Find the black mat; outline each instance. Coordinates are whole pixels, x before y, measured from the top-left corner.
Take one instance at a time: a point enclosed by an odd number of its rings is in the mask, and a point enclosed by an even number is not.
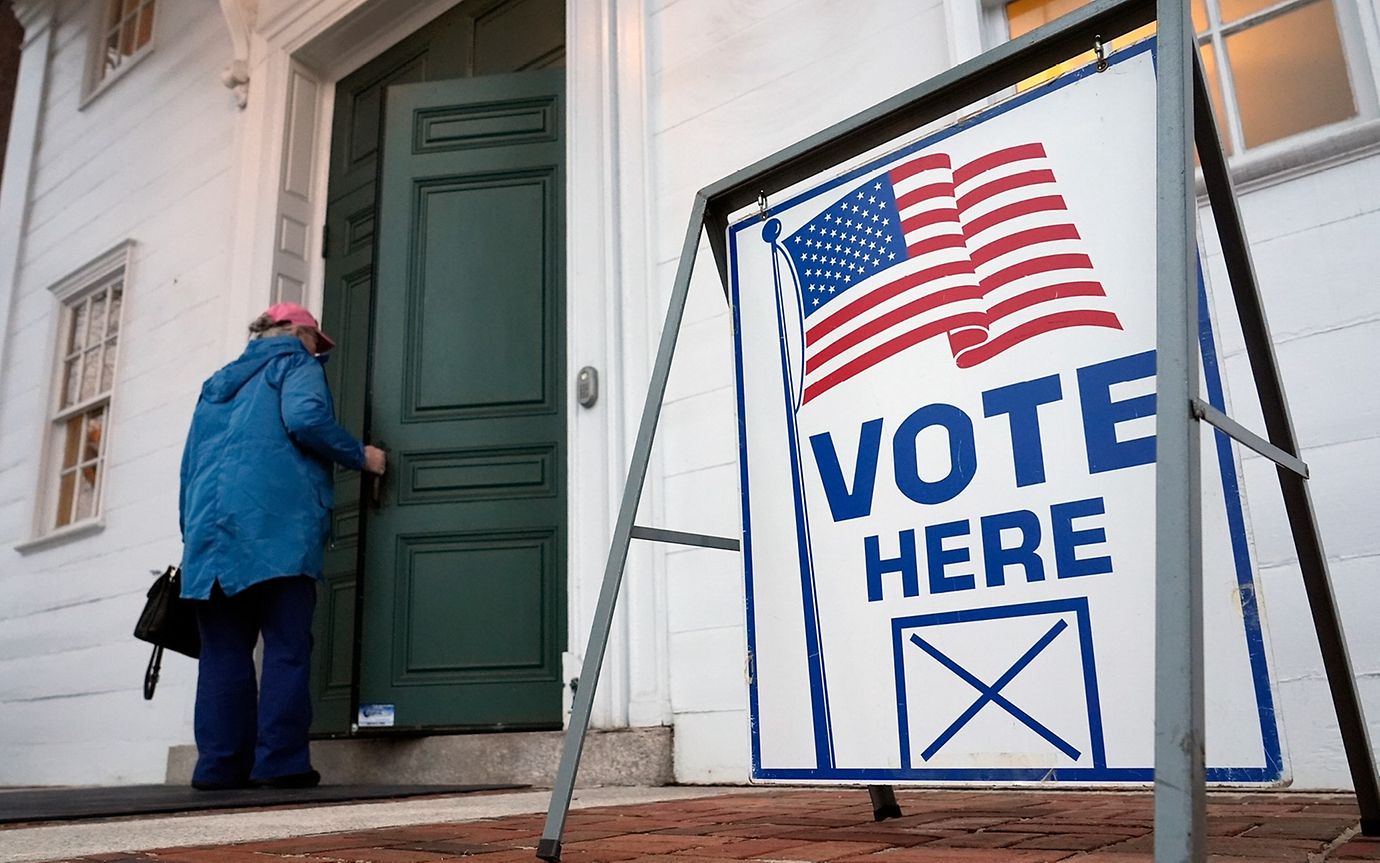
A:
[[[325,785],[307,789],[243,789],[216,791],[199,791],[188,786],[156,785],[109,787],[22,789],[0,792],[0,823],[54,821],[224,809],[311,805],[337,802],[393,799],[432,795],[447,795],[488,791],[523,789],[525,785]]]

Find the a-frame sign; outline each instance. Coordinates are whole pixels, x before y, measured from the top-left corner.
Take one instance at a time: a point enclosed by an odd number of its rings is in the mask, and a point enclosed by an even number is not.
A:
[[[1228,170],[1215,127],[1186,0],[1098,0],[705,188],[695,198],[620,509],[552,799],[537,857],[559,861],[561,839],[630,542],[635,538],[738,551],[740,540],[634,525],[701,234],[706,232],[738,326],[752,310],[731,289],[755,264],[736,254],[744,236],[759,244],[773,298],[780,366],[776,412],[804,425],[811,400],[848,409],[843,384],[910,348],[932,344],[960,368],[976,369],[1029,337],[1086,330],[1092,352],[1105,332],[1145,332],[1140,351],[1072,368],[1084,407],[1113,418],[1087,433],[1087,475],[1116,475],[1106,465],[1149,466],[1155,511],[1141,544],[1152,565],[1139,580],[1154,611],[1153,711],[1153,747],[1121,756],[1100,727],[1096,683],[1074,688],[1092,729],[1082,737],[1055,729],[1023,711],[1001,690],[1045,651],[1068,650],[1067,668],[1093,661],[1088,597],[1061,594],[1037,601],[980,601],[976,609],[947,606],[937,613],[884,618],[895,646],[894,689],[876,692],[879,711],[898,701],[902,710],[884,721],[902,739],[895,765],[832,736],[818,645],[803,652],[819,663],[796,675],[814,723],[803,741],[808,769],[772,771],[754,749],[754,778],[867,784],[879,818],[898,813],[887,782],[1065,777],[1079,781],[1155,781],[1155,860],[1200,862],[1205,856],[1204,554],[1212,556],[1215,501],[1206,505],[1199,458],[1206,424],[1223,449],[1229,438],[1275,462],[1366,833],[1380,836],[1380,786],[1299,454]],[[826,195],[792,213],[801,196],[773,210],[774,197],[1093,49],[1098,73],[1113,65],[1153,90],[1153,149],[1142,139],[1149,171],[1140,210],[1153,206],[1152,282],[1120,308],[1098,274],[1096,236],[1051,187],[1006,202],[1005,215],[982,207],[971,185],[979,175],[1020,159],[1022,172],[1050,185],[1078,170],[1060,167],[1043,140],[1018,119],[990,141],[953,123],[949,144],[933,136],[825,183]],[[977,587],[1045,586],[1112,571],[1109,533],[1097,522],[1117,493],[1054,502],[1043,516],[1024,498],[984,515],[888,532],[845,537],[838,547],[856,548],[862,602],[883,603],[887,591],[916,592],[928,556],[929,589],[946,597]],[[894,442],[897,487],[912,503],[948,504],[973,482],[971,414],[1008,422],[1015,488],[1040,485],[1045,478],[1040,442],[1017,444],[1016,427],[1036,428],[1040,408],[1063,397],[1055,374],[994,386],[975,376],[976,409],[925,398],[899,413]],[[1266,426],[1263,437],[1230,419],[1212,385],[1214,358],[1200,316],[1195,147]],[[790,425],[781,446],[813,447],[815,489],[783,480],[781,508],[802,514],[812,507],[835,525],[866,515],[858,481],[887,424],[881,418],[855,423],[848,444]],[[965,751],[957,764],[984,763],[978,773],[944,766],[945,751],[981,709],[994,703],[1045,751],[1032,757],[1042,773],[1034,777]],[[907,724],[906,694],[932,697],[931,683],[911,678],[900,652],[913,647],[981,695],[957,720],[927,730]],[[974,674],[948,655],[944,633],[997,621],[1024,629],[1031,646],[1007,669]],[[1018,235],[1076,244],[1062,250],[1060,279],[1004,300],[986,263],[1023,245]],[[1227,763],[1211,778],[1268,782],[1282,771],[1271,719],[1259,725],[1260,768]],[[808,607],[811,558],[835,553],[801,514],[792,568]],[[879,220],[934,221],[914,207],[920,198],[943,199],[954,236],[883,229]],[[1143,446],[1117,449],[1116,418],[1147,418],[1153,407],[1152,465]],[[917,469],[916,440],[936,428],[948,434],[948,467]],[[1102,45],[1153,21],[1154,44],[1107,59]],[[955,548],[970,533],[984,544],[985,570],[980,576],[945,567],[968,553]],[[916,276],[943,270],[954,281],[918,300],[896,299]],[[1154,394],[1112,404],[1108,387],[1154,374]],[[976,249],[971,236],[1012,215],[1033,221]],[[1243,668],[1259,690],[1262,674],[1246,609]],[[836,218],[849,223],[843,237],[829,236],[825,268],[810,243],[819,232],[837,230]],[[1033,548],[1049,535],[1057,565],[1046,575]],[[899,270],[884,254],[888,241],[908,251],[912,264]],[[852,280],[891,286],[861,303]],[[871,206],[860,233],[846,193]],[[729,218],[757,203],[757,224],[729,226]],[[739,342],[739,402],[751,373]],[[1218,466],[1229,497],[1234,463],[1229,452]],[[1110,245],[1102,253],[1113,271],[1124,256]],[[1096,436],[1111,461],[1093,464]],[[1200,397],[1200,365],[1208,369],[1207,399]]]

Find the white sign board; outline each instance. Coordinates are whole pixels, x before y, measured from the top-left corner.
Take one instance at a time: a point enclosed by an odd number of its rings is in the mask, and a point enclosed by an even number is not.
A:
[[[730,228],[751,681],[752,776],[759,781],[859,782],[1004,781],[1144,782],[1152,778],[1154,665],[1155,81],[1149,42],[1115,56],[1109,69],[1068,74],[842,176],[833,177]],[[1204,426],[1202,482],[1209,780],[1225,782],[1280,782],[1284,769],[1237,471],[1229,441]],[[1204,303],[1201,343],[1204,398],[1223,406],[1221,375]]]

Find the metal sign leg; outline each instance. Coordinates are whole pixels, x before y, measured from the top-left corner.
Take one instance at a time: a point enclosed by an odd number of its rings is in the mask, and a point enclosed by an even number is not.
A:
[[[1196,203],[1192,169],[1192,56],[1196,49],[1186,0],[1158,0],[1157,109],[1157,234],[1159,241],[1157,264],[1156,580],[1154,855],[1156,863],[1195,863],[1205,858],[1205,799],[1203,645],[1200,514],[1199,429],[1190,412],[1190,401],[1198,392]]]
[[[874,820],[879,822],[887,819],[902,817],[902,813],[895,795],[893,787],[889,785],[869,785],[868,790],[873,808]]]
[[[675,279],[667,315],[645,402],[589,638],[584,655],[580,679],[583,684],[577,689],[545,825],[536,856],[546,861],[559,861],[561,852],[561,838],[573,793],[575,778],[589,724],[594,696],[607,644],[637,511],[645,481],[653,442],[688,293],[689,284],[704,219],[705,197],[696,195]]]

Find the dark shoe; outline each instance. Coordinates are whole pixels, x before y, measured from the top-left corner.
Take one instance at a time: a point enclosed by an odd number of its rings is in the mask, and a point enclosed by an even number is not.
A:
[[[316,787],[320,783],[321,777],[318,771],[313,769],[305,772],[253,780],[253,784],[259,787],[266,788],[287,789]]]
[[[253,788],[255,784],[248,780],[244,780],[225,782],[219,782],[205,781],[193,779],[190,784],[194,789],[204,791],[231,790]]]

